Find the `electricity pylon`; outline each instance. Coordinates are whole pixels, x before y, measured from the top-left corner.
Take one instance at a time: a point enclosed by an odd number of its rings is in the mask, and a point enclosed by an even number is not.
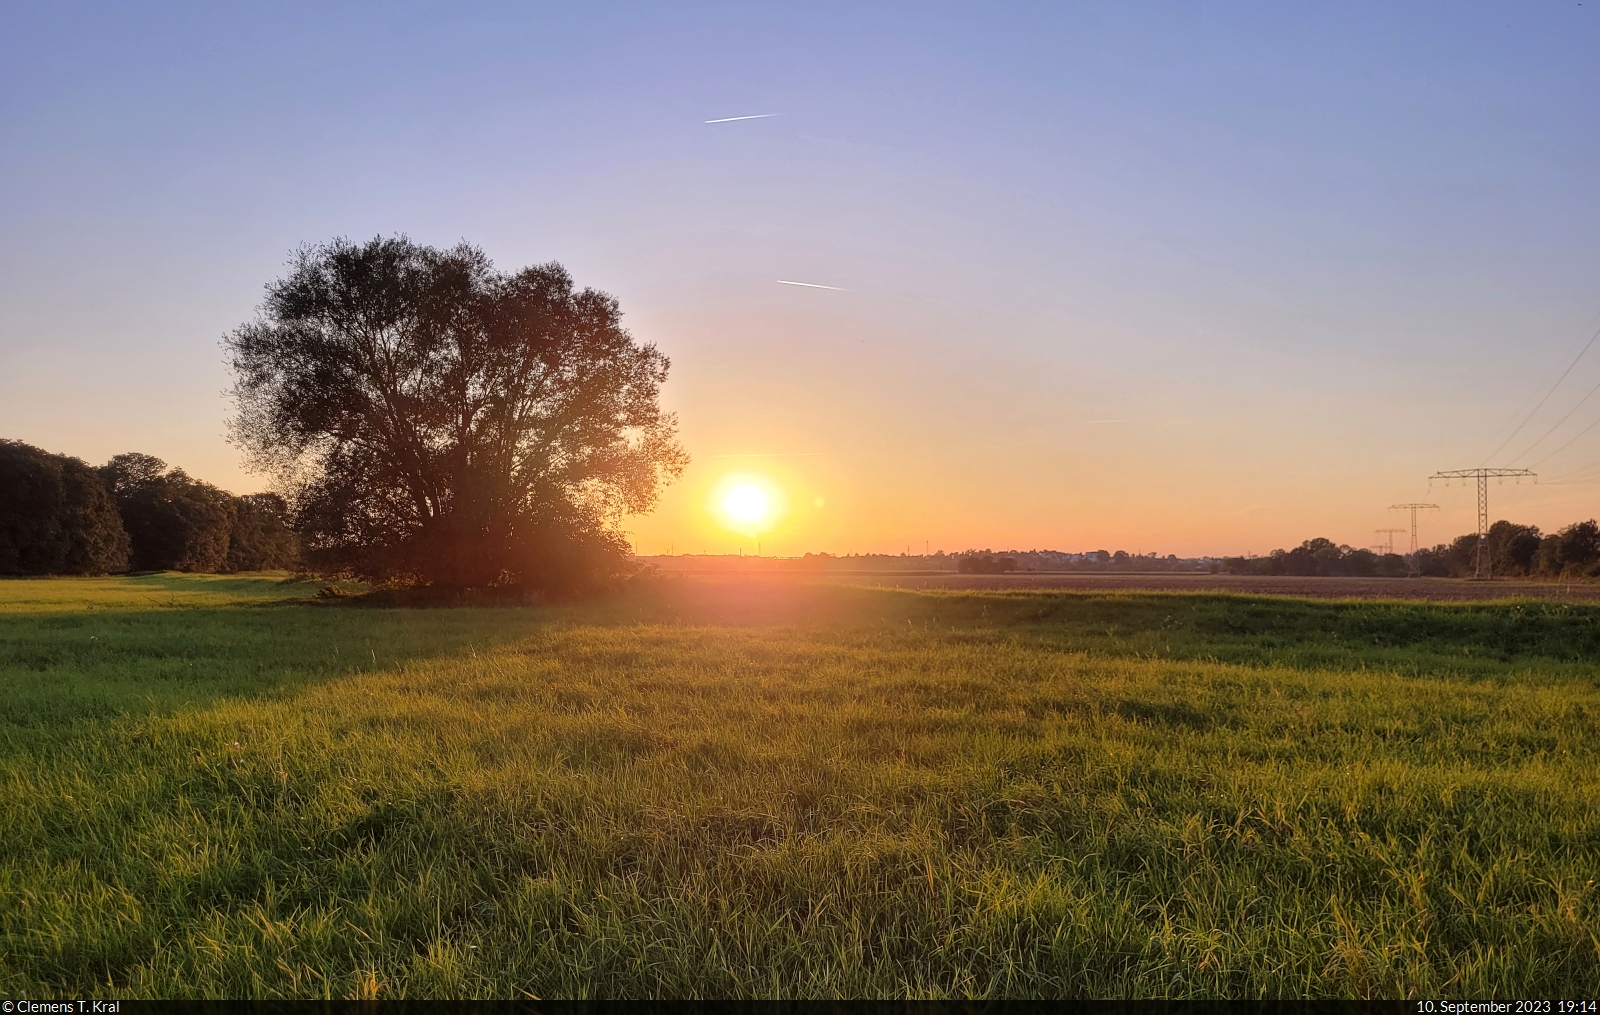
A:
[[[1418,550],[1417,525],[1417,510],[1432,509],[1438,509],[1439,505],[1427,503],[1405,503],[1391,505],[1389,509],[1409,510],[1411,526],[1410,533],[1411,540],[1410,547],[1410,554],[1414,558]]]
[[[1488,511],[1488,478],[1523,477],[1535,477],[1535,473],[1527,469],[1494,469],[1481,467],[1474,469],[1440,471],[1429,479],[1475,478],[1478,483],[1478,532],[1475,578],[1486,579],[1492,577],[1492,566],[1487,551]]]
[[[1408,531],[1402,528],[1387,528],[1383,529],[1374,530],[1376,533],[1385,537],[1384,553],[1388,554],[1393,554],[1393,534]]]

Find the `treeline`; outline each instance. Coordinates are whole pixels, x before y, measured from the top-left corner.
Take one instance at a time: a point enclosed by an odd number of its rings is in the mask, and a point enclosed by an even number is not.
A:
[[[1016,572],[1189,572],[1206,570],[1212,562],[1209,558],[1181,558],[1174,555],[1146,554],[1100,550],[1074,553],[1054,550],[1008,550],[1002,551],[971,549],[949,554],[884,556],[872,555],[834,559],[827,554],[806,554],[806,559],[833,560],[852,563],[881,560],[897,566],[930,565],[945,570],[953,562],[958,572],[973,574],[1000,574]]]
[[[1013,572],[1018,569],[1016,557],[986,551],[982,552],[970,551],[957,556],[957,570],[962,573],[983,574],[996,574]]]
[[[1188,558],[1170,554],[1128,552],[1123,550],[1112,551],[1099,550],[1063,555],[1066,561],[1048,561],[1045,567],[1030,566],[1029,555],[1023,555],[1021,561],[1023,570],[1060,570],[1103,572],[1187,572],[1207,570],[1212,562],[1211,558],[1198,557]]]
[[[1052,550],[1008,551],[1001,552],[968,550],[956,555],[958,571],[965,573],[1050,572],[1188,572],[1206,570],[1211,562],[1206,558],[1181,558],[1175,555],[1146,554],[1101,550],[1073,553]]]
[[[290,527],[286,503],[274,493],[237,496],[192,477],[152,456],[134,453],[119,455],[97,469],[75,458],[50,453],[18,441],[0,440],[0,574],[96,574],[154,570],[225,572],[293,568],[299,557],[299,539]]]
[[[1476,575],[1479,537],[1475,532],[1430,548],[1419,549],[1412,561],[1398,554],[1379,554],[1369,550],[1336,544],[1325,537],[1308,540],[1292,550],[1279,549],[1264,557],[1229,557],[1222,560],[1221,570],[1233,574],[1384,577],[1412,574],[1439,577],[1471,577]],[[1552,534],[1543,534],[1538,527],[1501,520],[1490,527],[1484,542],[1492,575],[1578,579],[1600,576],[1600,524],[1593,519],[1569,525]]]
[[[1538,527],[1501,520],[1491,526],[1485,538],[1485,546],[1492,573],[1497,575],[1580,579],[1600,576],[1600,523],[1591,519],[1568,525],[1552,534],[1544,534]],[[1421,574],[1443,576],[1473,576],[1478,550],[1478,535],[1474,533],[1461,536],[1451,542],[1417,552],[1417,569]]]
[[[1336,544],[1331,540],[1321,537],[1308,540],[1292,550],[1277,549],[1264,557],[1224,557],[1221,563],[1221,571],[1229,574],[1264,575],[1383,577],[1403,577],[1412,571],[1403,555],[1389,553],[1379,554],[1367,549]]]

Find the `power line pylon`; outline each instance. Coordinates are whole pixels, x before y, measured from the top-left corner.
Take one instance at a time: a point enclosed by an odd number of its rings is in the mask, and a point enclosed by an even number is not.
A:
[[[1410,554],[1414,558],[1418,550],[1417,523],[1417,514],[1418,510],[1439,509],[1439,505],[1428,503],[1406,503],[1390,505],[1390,510],[1410,510]]]
[[[1374,530],[1377,534],[1385,537],[1384,550],[1384,554],[1393,554],[1393,534],[1406,532],[1408,530],[1401,528],[1386,528]]]
[[[1492,567],[1487,551],[1488,511],[1488,478],[1523,477],[1535,477],[1535,473],[1527,469],[1509,469],[1478,468],[1462,470],[1449,470],[1436,473],[1429,479],[1476,478],[1478,485],[1478,532],[1475,577],[1479,579],[1492,578]]]

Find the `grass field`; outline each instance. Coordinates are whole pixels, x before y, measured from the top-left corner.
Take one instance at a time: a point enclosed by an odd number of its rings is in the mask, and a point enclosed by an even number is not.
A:
[[[607,603],[564,608],[400,610],[306,601],[316,588],[273,578],[159,575],[124,579],[0,581],[0,990],[6,997],[1239,996],[1591,997],[1600,996],[1600,606],[1542,603],[1435,605],[1151,593],[926,592],[820,585],[659,582]]]

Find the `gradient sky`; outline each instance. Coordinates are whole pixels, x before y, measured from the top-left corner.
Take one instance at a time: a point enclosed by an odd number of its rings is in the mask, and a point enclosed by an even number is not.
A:
[[[225,441],[221,336],[249,316],[299,243],[402,232],[426,243],[477,242],[505,269],[553,259],[620,299],[630,328],[674,360],[665,394],[695,462],[654,514],[628,522],[640,552],[755,550],[705,510],[712,489],[734,471],[764,475],[788,492],[789,516],[761,545],[767,554],[1006,547],[1257,554],[1316,535],[1368,546],[1398,500],[1437,501],[1425,543],[1473,529],[1473,491],[1426,482],[1437,469],[1536,463],[1543,482],[1494,487],[1493,514],[1551,527],[1599,514],[1600,402],[1600,342],[1502,451],[1495,450],[1600,325],[1600,3],[789,5],[286,4],[257,5],[9,3],[0,12],[0,434],[97,462],[123,450],[147,451],[237,492],[260,488]],[[776,285],[778,278],[838,286],[843,292]],[[707,125],[705,119],[768,113],[777,117]]]

